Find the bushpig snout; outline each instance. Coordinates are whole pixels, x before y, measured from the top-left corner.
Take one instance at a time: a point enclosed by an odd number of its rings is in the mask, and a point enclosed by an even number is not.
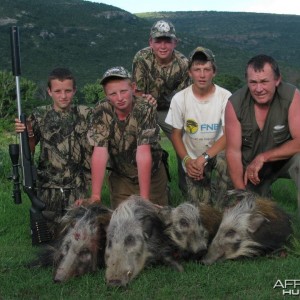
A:
[[[145,240],[141,228],[136,220],[127,220],[121,223],[122,224],[121,228],[117,226],[118,227],[113,228],[112,232],[109,231],[108,239],[105,256],[106,270],[106,275],[105,275],[107,284],[111,286],[121,286],[125,287],[145,266],[148,253],[146,249]]]

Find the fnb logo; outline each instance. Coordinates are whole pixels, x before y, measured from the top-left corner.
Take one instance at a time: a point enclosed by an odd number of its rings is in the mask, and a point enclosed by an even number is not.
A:
[[[202,132],[205,131],[210,132],[214,132],[218,130],[220,126],[220,124],[216,123],[212,124],[201,124],[201,126],[200,127]]]

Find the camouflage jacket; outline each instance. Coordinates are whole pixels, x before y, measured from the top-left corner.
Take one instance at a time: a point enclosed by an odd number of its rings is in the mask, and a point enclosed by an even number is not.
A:
[[[152,175],[159,167],[162,155],[162,150],[159,143],[159,127],[156,122],[156,109],[141,97],[134,97],[133,110],[126,120],[120,121],[114,111],[113,107],[108,100],[101,101],[95,108],[94,113],[91,119],[91,125],[88,134],[88,138],[92,146],[107,147],[110,157],[109,164],[113,171],[126,177],[136,180],[138,176],[136,157],[137,146],[147,144],[151,144],[152,160]]]
[[[176,50],[174,50],[172,62],[166,66],[162,66],[158,64],[151,48],[147,47],[137,52],[133,60],[132,71],[132,79],[137,85],[137,90],[151,95],[156,98],[158,105],[157,110],[166,110],[170,107],[170,102],[175,93],[183,89],[189,85],[188,68],[188,61],[186,57]]]
[[[90,179],[90,159],[92,148],[87,141],[88,118],[90,117],[90,109],[85,106],[72,106],[70,112],[56,112],[51,105],[36,108],[32,114],[28,118],[31,122],[35,138],[35,144],[40,143],[40,153],[37,171],[37,175],[38,187],[49,188],[74,188],[82,185],[82,182]]]

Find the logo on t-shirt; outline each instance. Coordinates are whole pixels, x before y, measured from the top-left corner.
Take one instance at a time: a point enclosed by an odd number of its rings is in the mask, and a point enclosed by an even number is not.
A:
[[[197,132],[199,127],[198,123],[193,119],[187,119],[186,124],[186,132],[191,133],[189,134],[193,134]]]

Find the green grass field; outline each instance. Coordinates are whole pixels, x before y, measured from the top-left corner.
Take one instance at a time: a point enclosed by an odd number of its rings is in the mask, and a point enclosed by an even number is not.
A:
[[[294,184],[288,180],[281,180],[275,183],[273,193],[277,202],[293,216],[295,235],[285,257],[262,257],[251,259],[243,259],[236,261],[228,261],[210,266],[204,266],[194,262],[183,263],[185,269],[184,273],[179,273],[167,266],[152,266],[147,268],[131,283],[127,289],[109,288],[105,285],[104,276],[104,270],[100,270],[96,273],[73,279],[64,284],[53,284],[52,279],[52,269],[27,269],[25,265],[33,258],[37,249],[31,246],[31,240],[29,232],[29,214],[30,202],[23,193],[23,203],[19,205],[14,204],[11,196],[12,192],[12,183],[6,179],[11,172],[10,160],[8,154],[8,144],[14,140],[2,134],[0,141],[0,288],[0,299],[132,299],[274,299],[297,298],[288,295],[284,298],[282,288],[274,286],[278,280],[299,279],[300,259],[299,221],[296,216],[296,190]],[[170,162],[172,178],[172,205],[176,205],[183,200],[177,186],[176,158],[169,142],[164,139],[162,143],[164,148],[170,152]],[[108,205],[108,194],[106,189],[102,200]],[[300,290],[299,286],[294,289],[294,293]]]

